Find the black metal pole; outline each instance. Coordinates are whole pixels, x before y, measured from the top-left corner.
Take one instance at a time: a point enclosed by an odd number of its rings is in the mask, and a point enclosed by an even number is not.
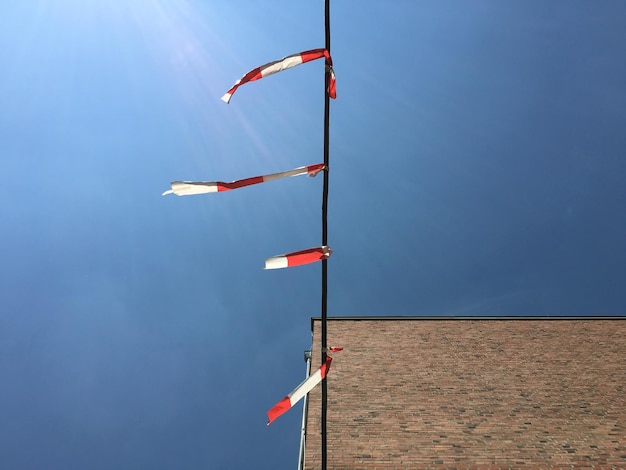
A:
[[[328,67],[325,67],[325,83],[324,94],[325,98],[324,115],[324,162],[326,169],[324,173],[322,211],[322,246],[328,246],[327,214],[328,204],[329,168],[329,121],[330,99],[328,91],[330,80],[330,71]],[[321,363],[325,364],[327,357],[327,259],[322,259],[322,296],[321,315],[322,319],[321,324],[322,328],[321,341]],[[327,470],[327,382],[325,377],[322,382],[321,425],[321,456],[322,470]],[[325,48],[330,54],[330,0],[325,0],[324,4],[325,14]]]

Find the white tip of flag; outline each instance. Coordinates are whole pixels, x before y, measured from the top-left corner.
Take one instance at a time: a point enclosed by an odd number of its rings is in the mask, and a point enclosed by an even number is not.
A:
[[[285,268],[289,266],[287,256],[277,256],[275,257],[269,258],[265,260],[265,265],[264,270],[274,269],[278,269]]]
[[[218,190],[217,184],[213,182],[193,182],[179,181],[175,181],[171,183],[171,191],[166,191],[163,195],[167,194],[172,193],[178,196],[191,195],[203,194],[217,192]]]
[[[164,196],[169,194],[173,194],[175,192],[172,190],[168,190],[164,192],[163,191],[162,196]]]
[[[221,98],[222,101],[228,104],[230,101],[232,95],[229,93],[225,93]]]

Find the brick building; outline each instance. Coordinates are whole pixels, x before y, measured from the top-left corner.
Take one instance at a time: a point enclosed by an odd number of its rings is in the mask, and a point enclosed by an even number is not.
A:
[[[626,318],[523,319],[390,317],[344,317],[328,319],[328,345],[346,348],[335,355],[328,379],[327,435],[329,469],[510,468],[626,468]],[[309,396],[306,439],[305,469],[320,469],[320,419],[321,387],[316,387]],[[319,365],[320,320],[313,318],[313,367]]]

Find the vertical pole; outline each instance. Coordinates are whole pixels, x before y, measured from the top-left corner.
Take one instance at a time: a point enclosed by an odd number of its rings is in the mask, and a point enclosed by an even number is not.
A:
[[[322,246],[328,246],[327,219],[329,175],[330,170],[329,161],[329,121],[330,99],[328,91],[330,80],[330,70],[325,66],[325,83],[324,94],[325,98],[324,115],[324,163],[326,166],[324,173],[322,211]],[[327,259],[322,259],[322,291],[321,320],[322,331],[321,338],[321,363],[325,364],[327,357]],[[321,426],[321,456],[322,470],[327,470],[327,381],[325,377],[322,381]],[[325,22],[325,48],[330,54],[330,0],[324,0]]]
[[[308,412],[308,408],[309,394],[306,394],[304,398],[301,431],[300,449],[299,450],[298,470],[304,470],[306,450],[306,433]],[[311,350],[304,351],[304,355],[306,363],[306,370],[305,379],[309,377],[310,375],[312,357],[311,354]]]

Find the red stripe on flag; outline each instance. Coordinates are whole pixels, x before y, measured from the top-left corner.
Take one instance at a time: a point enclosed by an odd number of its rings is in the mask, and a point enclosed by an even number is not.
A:
[[[325,164],[317,164],[313,165],[310,165],[306,167],[307,169],[308,175],[312,177],[316,176],[317,174],[325,168]]]
[[[262,72],[261,67],[259,67],[249,72],[241,79],[241,83],[249,82],[258,80],[262,78]]]
[[[280,401],[273,407],[267,412],[268,418],[267,426],[268,425],[291,408],[291,403],[289,397],[285,397]]]
[[[228,183],[222,182],[218,182],[218,191],[226,191],[236,189],[247,186],[261,183],[265,182],[262,176],[256,176],[249,178],[238,180]]]
[[[333,69],[331,67],[330,72],[330,76],[329,85],[328,89],[329,97],[333,99],[336,99],[336,80]]]
[[[286,255],[289,267],[312,263],[324,259],[328,257],[321,247],[319,248],[313,248],[289,254]]]
[[[305,51],[301,53],[300,53],[303,63],[306,62],[318,59],[324,57],[329,57],[329,55],[326,49],[315,49],[313,50]]]
[[[326,361],[320,368],[322,381],[325,378],[329,370],[333,359],[331,356],[327,356]]]

